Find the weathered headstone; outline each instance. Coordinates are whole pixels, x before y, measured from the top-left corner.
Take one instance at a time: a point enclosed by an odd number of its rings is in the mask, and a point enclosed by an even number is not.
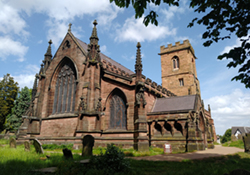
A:
[[[12,137],[11,137],[9,142],[10,148],[16,148],[16,139]]]
[[[30,151],[30,143],[27,141],[25,141],[24,144],[25,151]]]
[[[245,152],[250,153],[250,134],[248,133],[247,135],[246,133],[244,137],[243,135],[243,140],[244,144]]]
[[[92,156],[92,152],[94,144],[94,137],[90,135],[86,135],[85,137],[84,135],[82,142],[83,146],[82,151],[82,156]]]
[[[64,150],[63,148],[63,153],[65,158],[68,159],[73,159],[73,156],[71,150],[70,150],[66,148]]]
[[[40,154],[40,153],[43,154],[44,154],[43,147],[42,149],[42,144],[35,138],[33,142],[33,144],[35,148],[36,152]]]

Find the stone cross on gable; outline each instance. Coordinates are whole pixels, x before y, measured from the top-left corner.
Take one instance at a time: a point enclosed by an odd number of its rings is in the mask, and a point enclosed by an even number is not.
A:
[[[72,24],[70,22],[69,24],[68,27],[69,25],[68,31],[71,31],[71,28]]]

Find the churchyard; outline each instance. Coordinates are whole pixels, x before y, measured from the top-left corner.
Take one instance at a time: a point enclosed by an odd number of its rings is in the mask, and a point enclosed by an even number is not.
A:
[[[12,140],[16,139],[0,139],[0,174],[10,175],[35,174],[45,174],[36,170],[44,168],[53,167],[51,170],[58,170],[55,172],[49,174],[96,174],[100,175],[105,174],[114,174],[116,170],[119,172],[115,174],[151,174],[195,174],[200,174],[204,175],[209,174],[225,174],[237,169],[244,169],[250,172],[250,154],[242,152],[237,154],[199,160],[192,160],[186,159],[178,162],[168,161],[155,161],[135,160],[130,158],[132,157],[154,155],[159,154],[163,154],[163,149],[151,149],[147,152],[137,152],[133,150],[122,150],[119,152],[119,147],[110,147],[109,151],[111,155],[105,157],[104,148],[93,148],[93,154],[95,158],[90,161],[82,161],[90,158],[90,156],[82,156],[82,149],[76,150],[72,149],[73,145],[72,144],[59,146],[55,145],[43,145],[42,150],[39,150],[36,145],[36,141],[32,144],[26,143],[18,145]],[[73,155],[73,159],[64,157],[62,149],[72,150]],[[235,144],[231,142],[226,144],[237,146],[242,148],[242,143]],[[121,171],[117,170],[117,167],[124,167]],[[123,159],[123,153],[124,153],[127,158]],[[109,165],[114,165],[110,167]]]

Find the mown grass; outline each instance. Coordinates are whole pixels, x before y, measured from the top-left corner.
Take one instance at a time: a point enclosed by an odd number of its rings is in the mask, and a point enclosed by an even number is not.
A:
[[[235,141],[230,141],[222,144],[222,146],[231,147],[235,147],[239,148],[244,149],[244,144],[242,140],[239,140]]]
[[[239,154],[224,156],[214,158],[210,158],[201,160],[184,160],[181,162],[156,161],[142,161],[144,160],[139,161],[131,160],[131,165],[138,170],[138,174],[147,175],[177,175],[175,174],[182,175],[216,175],[228,173],[233,170],[238,169],[245,169],[249,171],[250,171],[250,154],[244,153],[239,153]]]
[[[31,151],[29,152],[24,151],[24,145],[19,145],[16,149],[12,148],[9,148],[9,145],[5,145],[7,141],[0,140],[0,143],[4,143],[5,146],[0,147],[0,174],[8,175],[8,174],[12,175],[35,174],[29,170],[32,170],[46,167],[50,167],[54,166],[59,168],[56,174],[66,174],[64,175],[73,174],[93,174],[100,175],[104,174],[103,171],[92,169],[90,171],[89,167],[78,164],[74,162],[84,159],[86,159],[77,154],[74,154],[74,161],[64,160],[61,149],[59,153],[53,153],[49,152],[45,148],[45,154],[36,154],[33,146],[31,146]],[[137,160],[129,159],[132,170],[129,174],[144,175],[174,175],[178,174],[183,175],[196,174],[207,175],[224,174],[236,169],[245,169],[250,171],[250,154],[242,152],[238,154],[200,160],[193,160],[185,159],[180,162],[158,161],[153,161]],[[126,155],[131,157],[138,156],[146,156],[151,155],[162,154],[164,150],[157,148],[151,148],[149,152],[137,152],[131,149],[124,149],[123,151]],[[94,149],[94,154],[98,155],[100,152],[106,150],[103,148]],[[47,154],[51,155],[49,159],[45,159]],[[80,152],[82,150],[76,150]],[[40,159],[42,156],[43,160]],[[127,174],[125,173],[119,173],[122,174]]]

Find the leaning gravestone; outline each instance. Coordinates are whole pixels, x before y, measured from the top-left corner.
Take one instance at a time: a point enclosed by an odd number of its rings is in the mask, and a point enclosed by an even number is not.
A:
[[[40,153],[44,154],[43,147],[42,149],[42,144],[36,139],[34,139],[33,144],[35,148],[36,152],[40,154]]]
[[[64,150],[63,148],[63,153],[65,158],[68,159],[73,159],[73,156],[71,150],[70,150],[66,148]]]
[[[25,141],[24,144],[25,151],[30,151],[30,143],[27,141]]]
[[[86,135],[85,137],[84,135],[82,142],[83,146],[82,151],[82,156],[92,156],[92,152],[94,144],[94,137],[90,135]]]
[[[16,148],[16,139],[12,137],[11,137],[9,142],[10,148]]]
[[[244,137],[243,135],[243,140],[244,144],[245,152],[250,153],[250,133],[247,134],[246,133]]]

